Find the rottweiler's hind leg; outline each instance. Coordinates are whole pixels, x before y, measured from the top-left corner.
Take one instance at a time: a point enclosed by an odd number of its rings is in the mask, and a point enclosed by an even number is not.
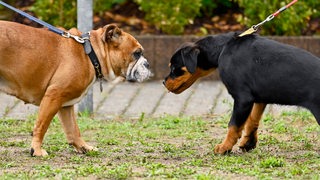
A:
[[[254,149],[258,140],[257,132],[259,125],[260,120],[265,109],[266,105],[267,104],[259,103],[254,103],[254,105],[250,114],[245,124],[244,131],[242,135],[242,138],[239,147],[244,151],[248,151]]]

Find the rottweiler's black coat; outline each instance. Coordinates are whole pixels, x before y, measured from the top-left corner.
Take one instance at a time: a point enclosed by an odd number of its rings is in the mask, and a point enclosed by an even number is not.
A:
[[[250,35],[239,38],[237,33],[229,33],[215,36],[209,36],[199,40],[194,43],[187,43],[176,51],[172,57],[170,63],[171,72],[165,79],[164,84],[171,92],[180,93],[192,85],[198,78],[208,74],[217,68],[219,69],[220,77],[234,100],[233,112],[229,125],[228,135],[224,142],[215,147],[215,152],[221,154],[231,150],[233,146],[241,136],[243,128],[246,128],[243,137],[244,141],[240,143],[240,147],[249,150],[255,147],[257,141],[256,132],[262,114],[267,103],[269,104],[298,105],[309,109],[314,115],[320,125],[320,59],[307,51],[288,45],[284,44],[256,35]]]

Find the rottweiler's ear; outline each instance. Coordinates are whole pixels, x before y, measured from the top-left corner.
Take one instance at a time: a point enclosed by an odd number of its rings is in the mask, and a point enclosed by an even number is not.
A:
[[[200,51],[198,48],[191,46],[186,46],[181,52],[182,57],[184,65],[185,65],[188,71],[192,74],[196,71],[197,63],[197,58]]]
[[[118,40],[119,36],[121,35],[122,31],[119,27],[114,24],[112,24],[104,26],[104,32],[102,38],[103,36],[103,41],[108,42],[114,41]]]

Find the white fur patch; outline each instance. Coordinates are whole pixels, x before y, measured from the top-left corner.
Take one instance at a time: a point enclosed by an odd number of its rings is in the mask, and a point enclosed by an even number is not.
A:
[[[137,62],[134,62],[130,64],[127,71],[127,75],[126,79],[129,80],[134,80],[140,82],[141,82],[149,78],[152,74],[149,69],[145,65],[145,63],[148,63],[146,59],[142,56],[141,56]]]

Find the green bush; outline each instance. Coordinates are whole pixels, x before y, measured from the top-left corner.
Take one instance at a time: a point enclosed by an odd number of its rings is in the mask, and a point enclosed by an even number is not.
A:
[[[39,18],[47,22],[56,26],[60,26],[65,28],[68,29],[74,27],[76,27],[77,23],[77,1],[75,0],[37,0],[33,5],[30,10],[34,12]],[[94,12],[95,13],[97,13],[102,14],[103,12],[111,9],[113,5],[122,3],[126,1],[127,0],[93,0]]]
[[[188,24],[192,24],[194,19],[200,10],[201,4],[201,0],[165,0],[161,1],[157,0],[134,0],[146,14],[146,20],[151,23],[164,32],[170,34],[182,34],[184,30],[184,26]]]
[[[320,5],[320,1],[318,0],[307,0],[309,1],[304,1],[308,6],[308,7],[312,9],[312,13],[311,17],[314,18],[320,18],[320,8],[319,10]]]
[[[281,13],[275,18],[271,21],[266,23],[260,28],[261,30],[260,34],[277,35],[301,35],[303,28],[307,26],[308,21],[310,18],[313,12],[317,11],[316,7],[320,6],[319,0],[309,0],[308,2],[304,1],[299,1],[285,11]],[[280,8],[292,1],[290,0],[283,1],[273,0],[256,1],[248,0],[236,0],[239,4],[244,10],[244,17],[239,20],[241,24],[245,25],[249,27],[253,25],[257,24],[262,21],[271,14]]]
[[[76,0],[54,0],[56,1],[50,0],[37,0],[33,5],[30,10],[34,12],[38,17],[39,18],[47,22],[56,26],[64,27],[64,28],[68,29],[76,26],[77,18],[77,14],[76,12],[77,8],[76,4]]]
[[[171,34],[183,34],[185,25],[192,24],[196,16],[206,16],[208,17],[216,15],[216,11],[227,10],[231,8],[237,2],[243,10],[243,17],[238,19],[240,23],[249,27],[263,21],[266,17],[291,1],[291,0],[280,1],[276,0],[214,0],[216,1],[208,0],[132,0],[139,5],[140,9],[145,12],[145,20],[152,24],[164,33]],[[269,35],[300,35],[307,26],[310,19],[320,18],[320,12],[318,8],[320,5],[320,0],[310,0],[306,1],[299,1],[287,10],[279,14],[280,15],[270,22],[268,22],[262,26],[260,34]],[[76,0],[37,0],[30,9],[32,11],[41,19],[56,26],[60,26],[68,29],[76,26],[77,21],[76,4]],[[116,4],[124,3],[129,0],[94,0],[94,12],[101,14],[111,8]]]
[[[105,11],[107,11],[111,9],[113,5],[118,4],[120,4],[125,2],[128,0],[93,0],[94,6],[94,12],[97,13],[101,14]]]
[[[214,0],[216,1],[208,0],[202,0],[201,3],[201,17],[204,16],[212,16],[216,15],[216,11],[226,10],[232,7],[233,3],[233,1],[229,0]]]

